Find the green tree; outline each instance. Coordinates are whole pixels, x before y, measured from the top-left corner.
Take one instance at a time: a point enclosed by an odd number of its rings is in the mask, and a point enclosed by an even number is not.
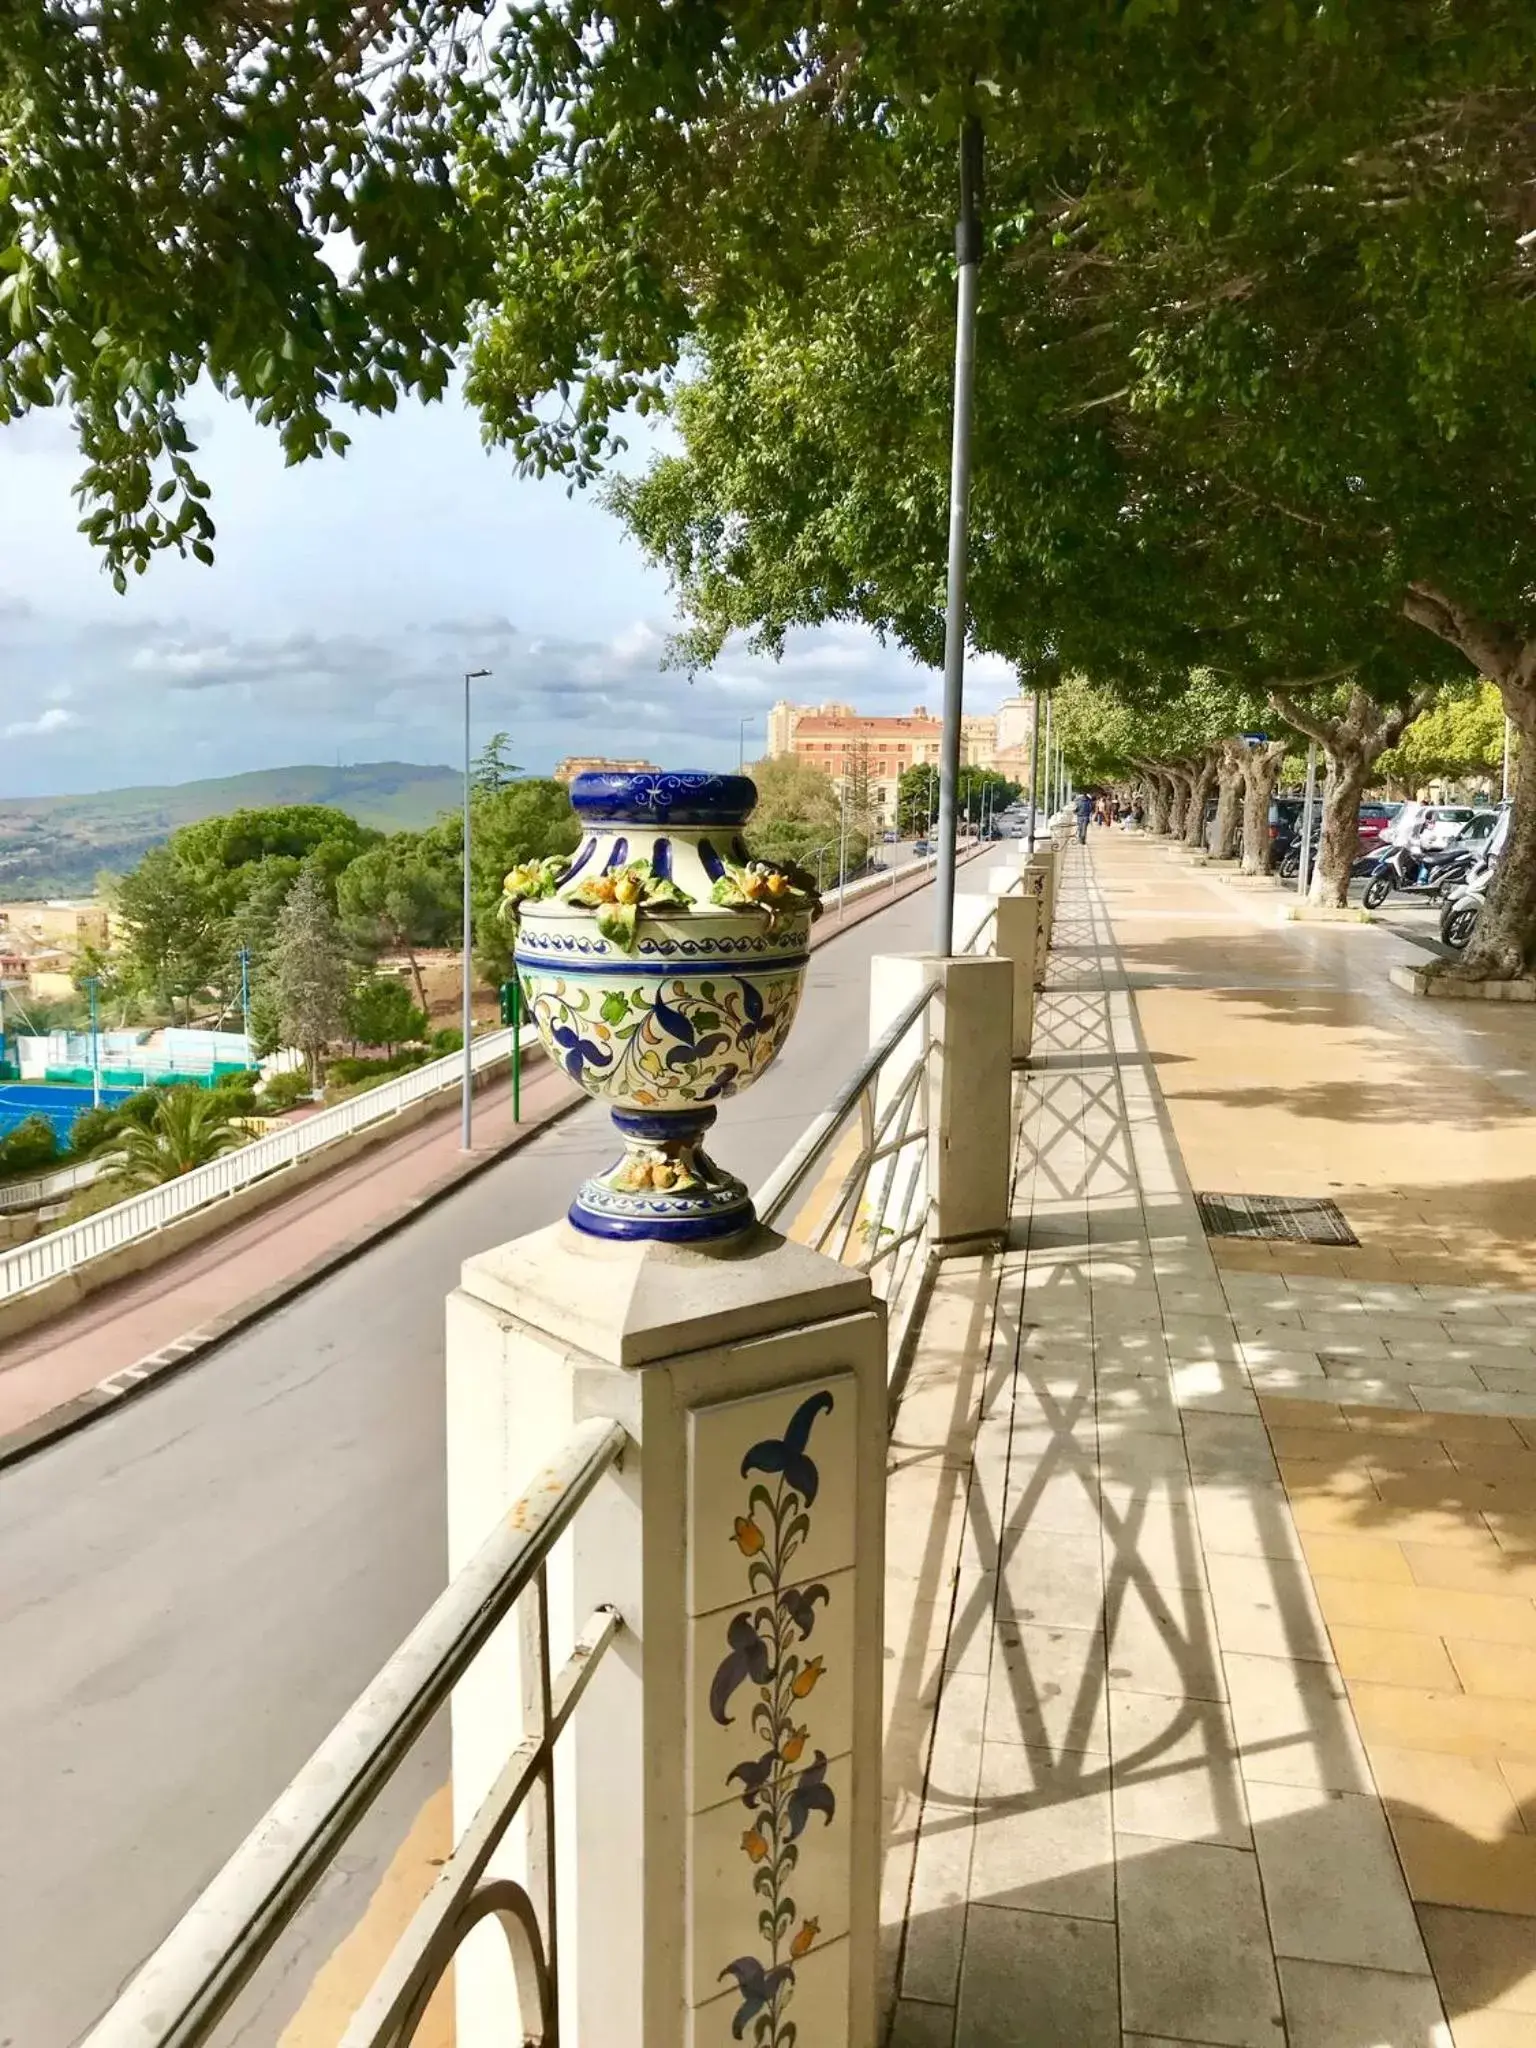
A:
[[[405,954],[421,1009],[429,1008],[417,950],[446,944],[461,921],[461,863],[449,862],[441,843],[419,833],[401,832],[356,857],[341,874],[338,883],[338,908],[346,935],[374,956],[386,950]]]
[[[311,867],[304,868],[281,909],[267,969],[282,1042],[300,1051],[307,1058],[312,1085],[318,1088],[322,1055],[344,1027],[346,972],[343,947],[323,878]]]
[[[520,863],[574,850],[582,837],[565,785],[551,778],[525,777],[495,789],[475,790],[472,799],[472,854],[471,895],[475,964],[484,979],[499,986],[511,970],[511,935],[497,916],[505,875]],[[453,895],[462,901],[462,812],[447,813],[421,837],[424,857],[452,879]],[[452,936],[461,940],[462,912],[456,906]]]
[[[187,1086],[164,1091],[149,1125],[124,1122],[102,1158],[102,1177],[124,1195],[156,1187],[207,1164],[248,1141],[234,1121],[231,1104],[217,1091]]]
[[[398,1045],[426,1039],[428,1024],[426,1010],[413,1004],[409,989],[400,981],[384,976],[372,976],[360,982],[349,992],[345,1007],[345,1029],[354,1041],[372,1047],[382,1047],[391,1055]]]
[[[523,771],[509,759],[510,735],[503,730],[492,735],[475,760],[472,775],[472,788],[485,793],[494,794],[517,778]]]
[[[1495,685],[1483,681],[1440,691],[1433,705],[1405,733],[1401,743],[1382,755],[1377,764],[1378,774],[1414,794],[1433,779],[1491,779],[1497,784],[1502,770],[1505,735],[1505,719],[1500,695]]]
[[[1023,17],[1011,0],[875,17],[863,6],[684,9],[547,0],[503,12],[345,4],[313,20],[106,13],[83,36],[63,0],[32,0],[8,27],[0,147],[11,178],[0,207],[0,411],[65,402],[80,425],[87,529],[119,574],[167,545],[207,554],[211,528],[180,408],[202,375],[245,399],[298,460],[338,441],[336,411],[444,389],[452,355],[477,326],[468,390],[523,465],[587,479],[684,362],[701,365],[710,418],[679,395],[685,467],[656,473],[629,514],[688,583],[692,627],[707,640],[734,622],[771,637],[808,618],[864,617],[931,657],[941,613],[955,136],[964,117],[986,119],[990,243],[980,327],[973,640],[1014,660],[1050,659],[1173,700],[1200,667],[1255,688],[1357,679],[1390,708],[1463,662],[1494,680],[1527,745],[1536,729],[1529,228],[1533,48],[1522,9],[1413,0],[1322,6],[1045,6]],[[1513,972],[1536,937],[1536,789],[1531,790],[1462,970]],[[325,256],[336,237],[354,258],[342,278]]]
[[[160,1005],[171,1011],[179,1001],[185,1018],[190,1020],[193,998],[207,986],[220,958],[222,921],[217,907],[202,890],[194,886],[171,845],[150,850],[117,885],[117,907],[124,929],[128,958]]]
[[[744,836],[752,856],[802,866],[825,886],[836,884],[842,849],[844,871],[856,874],[868,857],[868,830],[854,819],[852,802],[844,806],[832,778],[820,770],[786,756],[758,761],[748,770],[759,795]]]

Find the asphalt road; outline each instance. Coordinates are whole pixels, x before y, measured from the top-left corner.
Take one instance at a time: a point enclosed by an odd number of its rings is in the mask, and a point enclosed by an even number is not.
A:
[[[0,1477],[0,2048],[66,2048],[87,2029],[422,1612],[444,1580],[443,1303],[465,1255],[558,1218],[578,1180],[616,1152],[605,1112],[582,1110],[193,1369]],[[759,1186],[855,1062],[867,1039],[868,962],[875,952],[925,949],[934,898],[925,889],[815,953],[798,1023],[782,1058],[756,1090],[724,1111],[713,1148],[722,1164]],[[333,1879],[284,1976],[229,2037],[266,2048],[442,1771],[442,1742],[429,1743]]]

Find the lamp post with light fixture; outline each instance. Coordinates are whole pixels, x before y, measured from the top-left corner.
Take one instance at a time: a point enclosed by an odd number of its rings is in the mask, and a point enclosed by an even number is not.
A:
[[[475,680],[489,677],[492,671],[481,669],[464,674],[464,744],[462,852],[463,866],[462,908],[463,920],[462,959],[462,1055],[463,1061],[461,1131],[461,1149],[468,1154],[472,1149],[472,934],[471,867],[472,834],[471,817],[471,684]]]

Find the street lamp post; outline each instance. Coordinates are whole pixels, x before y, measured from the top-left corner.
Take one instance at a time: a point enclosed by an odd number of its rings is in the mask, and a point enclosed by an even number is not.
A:
[[[982,251],[980,212],[983,132],[975,116],[968,116],[961,128],[959,213],[956,228],[957,287],[944,664],[944,703],[940,769],[939,837],[935,878],[935,952],[943,958],[953,950],[956,833],[967,616],[968,527],[978,274]]]
[[[1512,720],[1506,715],[1504,721],[1503,752],[1501,786],[1501,799],[1507,803],[1510,799],[1511,781]]]
[[[93,1095],[93,1107],[99,1108],[101,1103],[101,1078],[99,1040],[99,1010],[98,1005],[99,977],[94,974],[84,978],[84,985],[89,995],[91,1062]]]
[[[471,864],[472,838],[471,807],[471,683],[490,676],[490,670],[483,669],[464,673],[462,887],[463,936],[462,941],[462,1081],[461,1148],[466,1154],[472,1150],[473,1081],[472,1048],[472,941]]]
[[[247,1060],[250,1055],[251,1018],[250,977],[250,948],[242,944],[237,955],[241,978],[241,997],[242,1029],[247,1041]]]
[[[756,714],[749,714],[739,719],[738,752],[738,773],[744,772],[744,758],[745,736],[747,727],[756,722]]]

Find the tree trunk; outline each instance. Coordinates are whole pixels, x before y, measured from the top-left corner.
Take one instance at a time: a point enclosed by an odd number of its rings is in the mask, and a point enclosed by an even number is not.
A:
[[[1149,835],[1163,837],[1168,835],[1172,785],[1161,772],[1148,772],[1146,778],[1147,801],[1146,830]]]
[[[418,1006],[424,1014],[430,1014],[421,969],[413,947],[407,945],[405,949],[410,971],[417,995]]]
[[[1340,739],[1329,750],[1329,765],[1324,788],[1321,836],[1307,899],[1319,907],[1342,908],[1347,904],[1351,871],[1358,856],[1360,804],[1372,762],[1366,748]]]
[[[1271,848],[1269,809],[1287,748],[1287,742],[1273,742],[1245,752],[1242,769],[1244,787],[1242,873],[1246,875],[1261,875],[1269,872]]]
[[[1175,840],[1183,839],[1191,792],[1191,778],[1186,770],[1172,769],[1168,771],[1172,787],[1172,794],[1168,817],[1168,831]]]
[[[1204,844],[1205,812],[1218,771],[1218,757],[1213,753],[1209,753],[1200,760],[1191,773],[1189,798],[1185,822],[1184,843],[1191,848],[1202,848]]]
[[[1455,978],[1479,981],[1519,979],[1536,959],[1536,774],[1524,773],[1514,780],[1509,835],[1464,955],[1440,970]],[[1513,678],[1500,684],[1504,707],[1521,739],[1521,765],[1536,758],[1536,682]]]
[[[1536,956],[1536,773],[1520,773],[1514,785],[1509,836],[1466,951],[1459,960],[1437,963],[1432,972],[1473,982],[1519,978]],[[1457,648],[1477,672],[1498,684],[1504,709],[1520,738],[1522,768],[1532,761],[1536,739],[1536,640],[1523,640],[1514,627],[1471,612],[1434,586],[1415,582],[1405,594],[1403,609],[1408,618]]]
[[[1236,856],[1239,827],[1242,817],[1242,798],[1244,781],[1241,744],[1228,743],[1223,749],[1219,777],[1217,808],[1212,834],[1212,858],[1219,861],[1231,860]]]

